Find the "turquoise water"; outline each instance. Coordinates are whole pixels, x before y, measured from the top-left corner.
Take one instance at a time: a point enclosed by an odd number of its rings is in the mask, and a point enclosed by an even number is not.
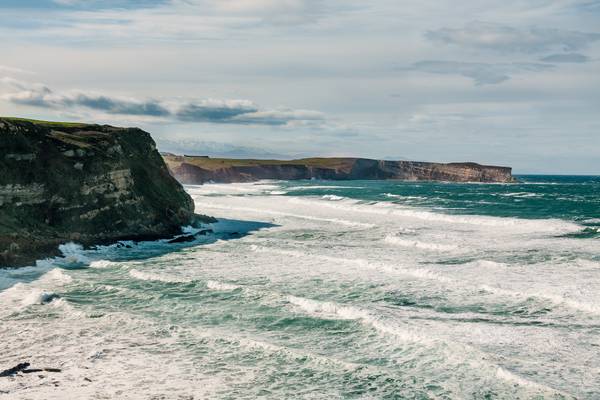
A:
[[[505,217],[534,218],[560,218],[583,222],[600,218],[600,177],[570,176],[517,176],[519,183],[513,184],[422,183],[383,181],[352,181],[343,187],[337,188],[334,182],[321,182],[317,184],[310,182],[300,185],[295,182],[289,182],[282,186],[289,191],[287,195],[302,196],[333,194],[366,201],[390,201],[404,205],[431,208],[446,212],[466,214],[476,214]]]
[[[209,227],[215,232],[191,243],[169,244],[165,241],[125,244],[84,251],[74,243],[63,246],[64,258],[39,262],[37,267],[0,271],[0,369],[28,360],[34,366],[60,366],[61,374],[0,379],[0,397],[44,399],[65,398],[227,398],[336,398],[483,399],[600,398],[600,177],[522,176],[518,184],[465,184],[375,181],[330,182],[320,181],[267,182],[187,187],[199,212],[216,216],[222,221]]]

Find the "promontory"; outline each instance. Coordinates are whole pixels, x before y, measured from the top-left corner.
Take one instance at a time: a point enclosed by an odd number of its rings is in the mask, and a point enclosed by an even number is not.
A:
[[[55,255],[59,244],[71,241],[86,245],[105,243],[126,239],[140,240],[171,236],[180,233],[182,225],[190,224],[194,217],[194,202],[179,183],[171,176],[150,135],[141,129],[71,123],[55,123],[7,118],[0,118],[0,266],[12,266],[29,265],[37,259]]]
[[[181,182],[185,184],[248,182],[264,179],[289,180],[304,179],[345,180],[407,180],[465,182],[513,182],[512,169],[508,167],[490,166],[473,163],[442,163],[407,161],[394,161],[357,158],[310,158],[291,160],[267,160],[211,158],[204,156],[180,156],[164,152],[163,156],[172,174]]]

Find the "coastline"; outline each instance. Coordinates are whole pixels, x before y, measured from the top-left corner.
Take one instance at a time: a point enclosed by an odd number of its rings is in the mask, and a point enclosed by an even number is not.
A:
[[[0,290],[2,328],[0,334],[4,369],[29,361],[32,368],[56,367],[62,372],[17,375],[0,379],[0,388],[11,395],[45,400],[66,391],[85,396],[118,397],[126,392],[134,399],[171,396],[217,397],[236,393],[250,396],[267,389],[273,397],[286,398],[301,391],[331,395],[378,395],[419,393],[433,397],[432,381],[454,399],[481,394],[481,383],[503,397],[568,396],[587,399],[600,390],[594,380],[577,387],[583,366],[577,360],[590,352],[586,344],[595,337],[580,328],[594,323],[600,311],[597,293],[597,239],[563,236],[583,227],[567,214],[556,196],[568,196],[574,205],[583,198],[594,204],[594,189],[600,180],[588,180],[586,185],[574,185],[564,178],[533,185],[483,185],[377,181],[289,181],[186,186],[196,205],[220,220],[208,228],[214,231],[186,243],[146,242],[130,247],[109,246],[94,252],[69,245],[66,257],[36,268],[0,272],[2,279],[12,279],[10,289]],[[569,207],[582,219],[599,218],[592,207]],[[588,273],[587,290],[575,293],[561,289],[575,286],[583,272]],[[173,357],[182,360],[175,368],[164,368]],[[543,200],[545,216],[542,220],[535,213]],[[497,210],[508,210],[512,216],[498,216]],[[418,378],[416,382],[403,379],[409,373]],[[553,342],[552,358],[544,351]],[[529,364],[520,362],[527,353]]]

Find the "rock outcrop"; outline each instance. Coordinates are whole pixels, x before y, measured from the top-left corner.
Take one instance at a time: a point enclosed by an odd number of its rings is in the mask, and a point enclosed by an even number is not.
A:
[[[193,219],[194,203],[179,183],[171,176],[150,135],[140,129],[93,125],[52,123],[5,118],[0,118],[0,266],[13,266],[26,265],[39,258],[56,254],[58,244],[73,241],[86,245],[105,243],[126,239],[142,240],[169,236],[179,233],[182,225],[189,224]]]
[[[216,159],[204,157],[179,156],[164,154],[163,156],[173,175],[183,184],[200,184],[211,181],[217,183],[246,182],[264,179],[292,180],[301,179],[350,180],[372,180],[376,179],[415,180],[462,182],[514,182],[510,167],[487,166],[471,163],[439,163],[404,161],[390,161],[356,158],[311,158],[287,161],[273,160],[256,160]]]

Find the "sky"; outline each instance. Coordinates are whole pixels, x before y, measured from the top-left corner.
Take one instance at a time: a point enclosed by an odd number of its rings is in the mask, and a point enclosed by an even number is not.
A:
[[[512,166],[515,173],[600,174],[600,0],[242,0],[0,0],[0,115],[53,120],[81,121],[140,127],[152,133],[161,150],[202,154],[229,154],[240,157],[350,156],[447,162],[465,161]]]

